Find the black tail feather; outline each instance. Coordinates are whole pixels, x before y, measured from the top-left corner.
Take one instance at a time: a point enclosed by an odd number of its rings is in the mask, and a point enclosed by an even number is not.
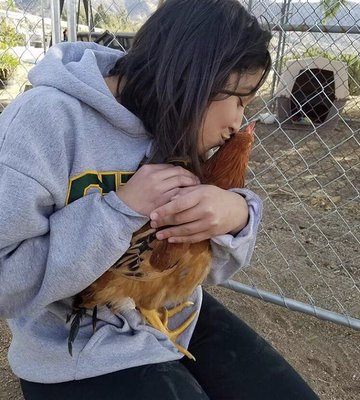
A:
[[[97,316],[97,307],[96,305],[93,309],[92,320],[93,332],[94,334],[96,330]]]
[[[67,316],[67,320],[66,321],[67,323],[71,322],[70,330],[68,338],[68,349],[70,356],[72,356],[72,352],[73,344],[78,334],[80,326],[81,321],[86,312],[85,308],[80,308],[76,310],[71,311],[73,312]]]
[[[86,309],[82,307],[74,308],[71,313],[67,315],[66,322],[68,324],[71,320],[71,324],[68,339],[68,350],[70,355],[72,355],[73,344],[78,334],[80,326],[82,319],[86,313]],[[97,319],[97,306],[93,307],[92,320],[93,334],[96,330]]]

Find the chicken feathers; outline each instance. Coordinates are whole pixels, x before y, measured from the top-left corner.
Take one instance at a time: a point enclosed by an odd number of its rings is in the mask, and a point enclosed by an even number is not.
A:
[[[72,312],[68,319],[71,323],[68,345],[69,353],[72,354],[72,345],[78,332],[82,316],[89,310],[93,309],[93,326],[95,331],[96,323],[96,313],[98,307],[106,306],[114,313],[119,312],[127,299],[131,298],[139,311],[148,323],[168,336],[179,350],[190,358],[194,358],[188,351],[176,343],[176,339],[190,324],[195,317],[195,312],[178,329],[170,330],[167,326],[167,320],[185,307],[192,305],[187,301],[197,286],[204,281],[210,270],[211,254],[210,241],[206,240],[198,243],[169,243],[165,240],[157,240],[155,235],[156,231],[147,223],[133,235],[129,248],[121,258],[99,278],[88,287],[74,297],[73,302]],[[230,139],[209,159],[203,165],[203,183],[216,185],[224,189],[244,187],[246,170],[253,141],[254,122],[248,126],[245,130],[237,133]],[[164,307],[169,304],[175,304],[174,308],[169,310]]]

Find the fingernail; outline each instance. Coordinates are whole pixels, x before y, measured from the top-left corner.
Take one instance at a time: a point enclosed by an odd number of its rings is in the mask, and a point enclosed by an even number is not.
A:
[[[164,239],[164,234],[162,233],[157,233],[156,236],[158,240],[160,240]]]
[[[175,238],[172,238],[172,237],[168,239],[168,242],[171,243],[176,243],[176,242]]]
[[[153,221],[152,222],[151,220],[150,225],[152,228],[157,228],[157,223]]]
[[[156,213],[151,213],[150,216],[151,219],[154,220],[158,218],[158,214]]]

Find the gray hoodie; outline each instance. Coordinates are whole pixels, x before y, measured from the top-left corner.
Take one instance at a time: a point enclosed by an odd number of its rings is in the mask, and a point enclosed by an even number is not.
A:
[[[132,234],[147,222],[148,218],[137,213],[122,202],[115,193],[118,187],[151,151],[151,142],[140,120],[116,101],[103,79],[122,53],[91,43],[63,43],[51,48],[43,60],[30,71],[29,78],[34,88],[20,96],[5,109],[0,119],[0,318],[6,318],[13,335],[9,353],[9,362],[14,373],[25,380],[44,383],[53,383],[96,376],[131,367],[179,359],[183,356],[165,335],[145,324],[141,316],[131,303],[115,316],[106,307],[98,312],[97,331],[93,335],[90,314],[85,316],[74,344],[72,357],[68,354],[67,341],[70,328],[65,319],[71,308],[72,296],[83,290],[106,271],[128,248]],[[214,284],[224,281],[249,262],[253,251],[261,210],[261,203],[258,197],[248,190],[233,189],[246,197],[250,212],[249,224],[236,236],[224,235],[212,238],[213,262],[208,282]],[[171,318],[170,325],[177,326],[201,306],[202,292],[199,286],[192,295],[194,305]],[[178,338],[181,345],[187,348],[197,320]]]

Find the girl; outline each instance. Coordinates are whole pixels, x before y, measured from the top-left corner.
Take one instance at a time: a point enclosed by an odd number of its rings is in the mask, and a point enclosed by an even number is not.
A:
[[[91,399],[185,399],[313,399],[318,398],[298,375],[268,344],[199,287],[192,296],[194,306],[173,317],[175,325],[184,320],[187,312],[199,311],[199,318],[181,335],[179,343],[196,357],[196,362],[185,359],[168,338],[143,322],[137,311],[131,307],[114,316],[105,308],[98,313],[97,331],[93,335],[90,315],[84,318],[70,357],[67,351],[68,326],[65,319],[71,308],[71,298],[95,281],[127,250],[132,234],[150,220],[160,240],[191,242],[212,238],[213,262],[209,283],[222,282],[250,261],[261,211],[260,199],[250,191],[237,189],[226,191],[213,186],[199,184],[200,162],[207,151],[224,143],[241,126],[244,109],[265,79],[270,67],[270,57],[267,49],[270,36],[236,0],[168,0],[145,24],[137,35],[132,49],[126,54],[90,43],[63,43],[52,48],[28,76],[34,88],[14,101],[1,115],[0,182],[1,219],[0,238],[0,317],[7,318],[13,337],[8,356],[11,368],[19,377],[26,400]],[[191,156],[195,173],[163,163],[167,157]]]

